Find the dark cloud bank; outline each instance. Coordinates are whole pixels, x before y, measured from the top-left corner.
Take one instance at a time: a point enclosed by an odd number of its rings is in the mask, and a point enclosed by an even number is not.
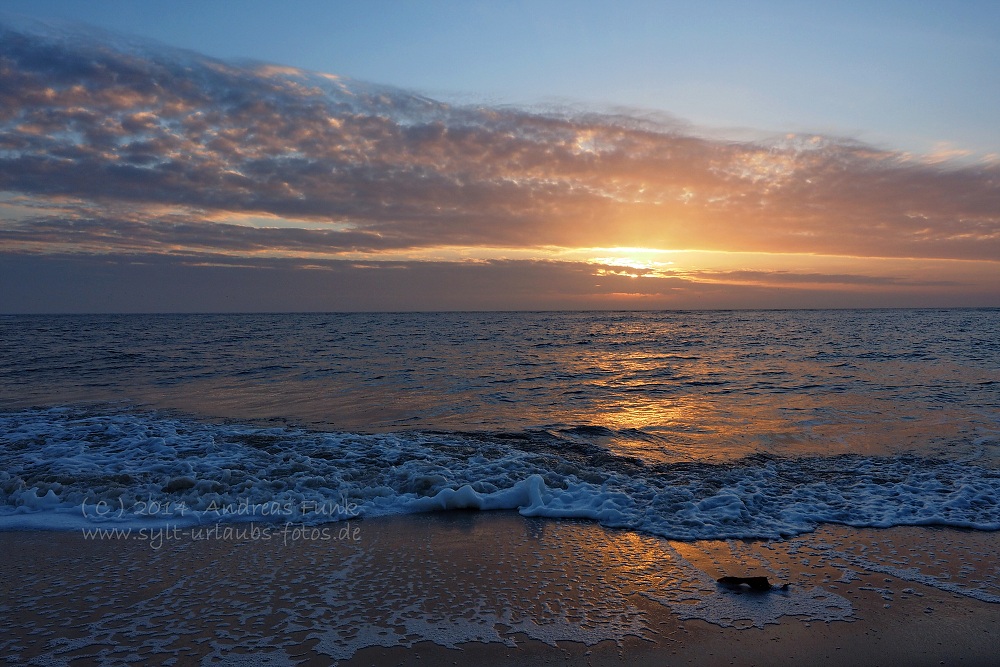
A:
[[[809,282],[829,282],[825,276],[807,276],[801,285],[774,290],[767,285],[694,282],[684,278],[638,279],[606,275],[595,281],[593,264],[574,262],[496,260],[479,263],[439,262],[383,262],[376,264],[329,260],[318,264],[285,259],[248,261],[224,257],[134,256],[128,259],[87,256],[48,256],[10,255],[0,258],[0,284],[14,287],[0,295],[0,311],[16,313],[52,312],[51,304],[59,304],[58,312],[150,312],[153,303],[159,312],[290,312],[454,310],[515,310],[693,308],[778,308],[921,307],[929,305],[925,289],[918,285],[901,292],[856,292],[849,283],[865,280],[857,275],[819,292],[807,288]],[[971,292],[938,305],[978,307],[989,294]]]
[[[381,263],[378,270],[336,257],[449,246],[505,248],[618,246],[1000,261],[1000,166],[942,164],[833,137],[786,137],[753,143],[709,139],[680,124],[651,122],[636,115],[451,106],[400,90],[262,64],[222,62],[191,53],[77,32],[0,25],[0,190],[19,201],[21,213],[0,220],[4,289],[0,310],[33,310],[41,302],[110,310],[365,309],[536,307],[608,307],[607,293],[636,291],[635,279],[593,276],[593,265],[553,262]],[[735,274],[729,278],[775,286],[798,284],[893,287],[893,278],[818,274],[753,276]],[[689,275],[642,280],[642,289],[670,306],[672,290],[687,290],[708,305],[740,305],[737,291],[718,304],[713,283],[694,285]],[[275,216],[310,227],[232,225],[232,215]],[[212,282],[203,299],[192,285],[185,300],[153,286]],[[129,296],[103,301],[92,293],[63,298],[86,285]],[[772,305],[762,287],[742,287],[752,305]],[[262,255],[308,255],[321,261],[261,259]],[[842,295],[834,289],[823,296],[837,306]],[[147,284],[149,296],[132,291]]]

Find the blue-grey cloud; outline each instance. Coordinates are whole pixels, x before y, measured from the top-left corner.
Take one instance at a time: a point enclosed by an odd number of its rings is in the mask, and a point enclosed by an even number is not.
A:
[[[314,253],[371,252],[409,247],[405,240],[385,238],[372,231],[292,228],[262,228],[206,221],[191,215],[172,215],[150,220],[142,216],[117,217],[101,216],[92,217],[80,215],[71,217],[46,216],[22,220],[19,224],[0,229],[0,245],[23,248],[72,247],[80,252],[112,254],[126,252],[169,252],[178,248],[201,252],[256,253],[270,251],[284,253]]]
[[[367,311],[639,308],[643,309],[886,306],[957,306],[996,303],[996,294],[975,290],[923,289],[900,293],[895,289],[876,289],[860,293],[839,276],[830,277],[828,289],[819,291],[784,285],[708,283],[682,276],[648,279],[611,275],[595,277],[593,264],[579,262],[494,260],[474,263],[433,262],[314,260],[194,254],[190,255],[136,254],[126,259],[97,255],[58,255],[0,254],[0,312],[94,312]],[[811,274],[805,280],[824,281],[819,274]]]

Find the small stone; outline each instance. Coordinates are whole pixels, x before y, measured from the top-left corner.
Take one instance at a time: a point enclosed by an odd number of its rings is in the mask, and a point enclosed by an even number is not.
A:
[[[727,588],[736,589],[741,588],[745,586],[754,591],[769,591],[772,587],[766,576],[752,576],[748,577],[742,576],[723,576],[716,581]]]

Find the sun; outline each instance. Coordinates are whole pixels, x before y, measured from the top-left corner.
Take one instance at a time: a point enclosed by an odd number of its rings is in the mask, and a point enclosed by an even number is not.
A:
[[[616,275],[634,278],[653,278],[666,277],[674,274],[674,261],[667,258],[674,254],[670,251],[651,248],[631,247],[614,247],[610,248],[589,248],[591,256],[585,260],[591,264],[600,265],[598,275]]]

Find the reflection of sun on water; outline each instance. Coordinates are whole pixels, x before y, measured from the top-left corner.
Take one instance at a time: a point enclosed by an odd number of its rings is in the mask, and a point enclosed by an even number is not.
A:
[[[638,430],[646,427],[673,424],[682,424],[690,418],[690,411],[686,406],[650,401],[644,402],[625,403],[613,406],[611,410],[595,416],[598,424],[614,430],[634,429]]]

